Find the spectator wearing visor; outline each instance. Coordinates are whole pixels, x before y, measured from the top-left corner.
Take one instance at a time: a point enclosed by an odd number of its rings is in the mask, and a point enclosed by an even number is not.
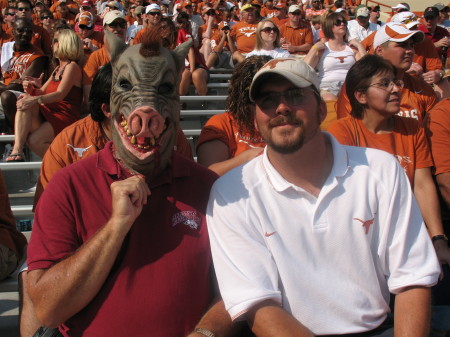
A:
[[[81,12],[78,21],[78,25],[79,31],[77,34],[81,39],[83,44],[84,54],[87,56],[93,52],[99,49],[103,46],[103,40],[104,36],[103,32],[98,32],[94,31],[94,19],[93,15],[89,12]]]
[[[380,27],[379,25],[374,23],[370,22],[370,12],[367,6],[360,6],[356,11],[356,19],[348,22],[348,26],[349,40],[355,39],[360,42],[366,38],[373,32],[377,31]]]
[[[313,35],[311,25],[306,22],[302,19],[302,13],[301,9],[299,5],[291,5],[289,8],[288,15],[289,21],[284,24],[280,26],[281,39],[280,40],[282,49],[287,50],[290,54],[297,55],[306,55],[314,43],[313,39]]]

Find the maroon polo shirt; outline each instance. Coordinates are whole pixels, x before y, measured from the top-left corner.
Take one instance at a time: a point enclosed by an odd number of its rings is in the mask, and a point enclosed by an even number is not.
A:
[[[183,336],[193,329],[207,309],[212,299],[212,293],[209,275],[211,259],[205,214],[210,188],[216,177],[214,173],[174,152],[171,166],[150,182],[151,196],[127,236],[114,266],[104,285],[90,304],[60,327],[65,336],[151,336],[166,337]],[[113,146],[110,141],[101,151],[58,172],[45,190],[37,206],[32,236],[28,249],[28,262],[29,270],[48,268],[76,250],[107,222],[111,213],[111,201],[110,186],[112,182],[128,178],[129,174],[113,157]]]

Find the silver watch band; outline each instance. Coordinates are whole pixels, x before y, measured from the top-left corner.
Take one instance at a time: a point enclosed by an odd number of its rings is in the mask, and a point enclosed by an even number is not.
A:
[[[198,328],[193,331],[200,334],[201,334],[207,337],[216,337],[216,335],[212,332],[209,330],[201,328]]]

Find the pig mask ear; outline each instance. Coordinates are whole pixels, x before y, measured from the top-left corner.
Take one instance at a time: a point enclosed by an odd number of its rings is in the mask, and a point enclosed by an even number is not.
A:
[[[106,41],[106,48],[108,53],[110,54],[111,62],[113,64],[128,46],[125,43],[125,42],[114,34],[109,32],[105,30]]]
[[[171,53],[173,54],[178,72],[180,75],[185,66],[185,59],[193,43],[191,38],[189,40],[176,47]]]

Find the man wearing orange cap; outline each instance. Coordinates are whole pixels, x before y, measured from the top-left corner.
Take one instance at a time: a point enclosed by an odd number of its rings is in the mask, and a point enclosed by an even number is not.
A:
[[[289,8],[289,14],[288,12],[289,21],[280,26],[282,48],[286,50],[291,54],[296,55],[306,55],[312,46],[313,44],[313,35],[311,25],[305,22],[302,18],[302,13],[299,5],[291,5]]]
[[[104,36],[103,32],[98,32],[94,31],[94,18],[91,12],[81,12],[78,20],[78,24],[79,32],[76,34],[82,39],[83,45],[85,55],[89,55],[103,46],[103,40]]]
[[[236,44],[237,50],[233,54],[233,59],[235,63],[240,63],[245,59],[245,55],[253,50],[255,46],[256,36],[256,31],[259,20],[256,13],[255,8],[251,4],[247,4],[241,7],[241,11],[242,21],[232,26],[230,34],[233,40]]]

